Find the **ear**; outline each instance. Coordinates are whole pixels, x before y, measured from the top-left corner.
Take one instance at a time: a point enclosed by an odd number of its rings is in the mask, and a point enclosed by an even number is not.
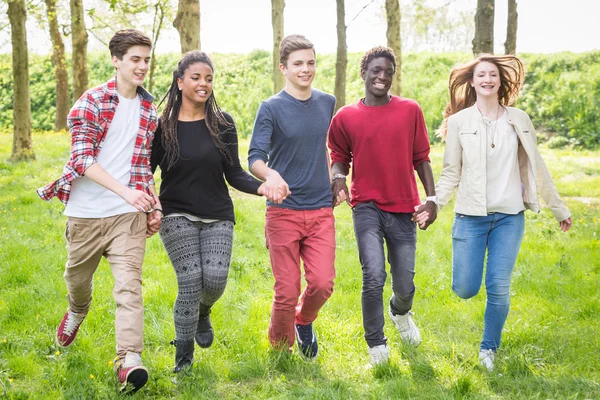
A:
[[[281,73],[285,75],[286,74],[287,66],[285,64],[281,64],[280,62],[279,66],[279,70],[280,68]]]
[[[177,82],[178,88],[181,92],[182,89],[181,87],[182,83],[182,79],[181,78],[177,78]]]
[[[363,82],[366,78],[366,72],[365,70],[361,70],[360,73],[360,75],[363,80]]]
[[[118,69],[118,61],[120,61],[117,56],[113,55],[112,58],[112,63],[114,67]]]

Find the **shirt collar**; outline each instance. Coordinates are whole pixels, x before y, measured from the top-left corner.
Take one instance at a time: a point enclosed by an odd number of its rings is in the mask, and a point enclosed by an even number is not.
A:
[[[111,97],[118,97],[116,80],[116,75],[107,82],[107,94]],[[150,93],[141,86],[137,86],[137,93],[141,98],[150,102],[153,102],[154,98]]]

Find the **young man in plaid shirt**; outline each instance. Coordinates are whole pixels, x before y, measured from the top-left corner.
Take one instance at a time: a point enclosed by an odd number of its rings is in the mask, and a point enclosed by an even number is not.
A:
[[[78,330],[88,311],[92,300],[93,276],[103,255],[110,264],[115,280],[113,293],[117,307],[115,317],[117,349],[115,368],[122,390],[136,391],[148,381],[148,371],[142,364],[140,355],[143,347],[142,265],[146,238],[158,230],[162,214],[150,167],[150,150],[157,123],[157,112],[152,103],[153,97],[141,87],[149,68],[151,41],[145,34],[135,30],[121,30],[110,40],[109,47],[117,75],[107,82],[84,93],[71,110],[68,117],[71,139],[70,158],[58,180],[38,190],[39,197],[48,201],[57,196],[66,206],[67,226],[66,230],[68,258],[64,275],[68,292],[69,307],[58,328],[56,340],[59,346],[68,347],[75,340]]]

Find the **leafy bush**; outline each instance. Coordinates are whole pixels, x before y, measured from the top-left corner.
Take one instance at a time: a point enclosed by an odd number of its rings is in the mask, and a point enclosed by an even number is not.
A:
[[[522,95],[517,104],[530,115],[535,125],[545,132],[551,132],[553,146],[571,145],[576,147],[593,148],[600,146],[600,51],[579,54],[565,53],[547,55],[537,54],[524,54],[523,58],[527,68],[527,75]],[[246,55],[216,53],[211,55],[215,66],[215,94],[222,108],[233,116],[236,121],[240,135],[246,137],[251,134],[255,114],[261,101],[272,94],[271,54],[267,51],[257,50]],[[410,53],[404,55],[402,61],[403,95],[417,100],[422,107],[432,141],[437,141],[433,134],[442,121],[442,111],[448,99],[447,82],[449,72],[453,66],[470,59],[472,55],[465,53]],[[52,62],[49,56],[30,55],[30,86],[33,126],[37,130],[52,130],[55,110],[55,86]],[[0,64],[0,130],[12,129],[12,75],[10,57],[4,55]],[[158,55],[157,59],[153,92],[158,105],[172,81],[172,72],[179,58],[179,54]],[[348,59],[346,98],[347,103],[355,102],[364,95],[364,84],[358,71],[362,53],[349,53]],[[335,78],[335,54],[318,55],[318,72],[313,86],[333,94]],[[107,53],[99,52],[89,55],[90,86],[98,85],[110,78],[114,72]]]

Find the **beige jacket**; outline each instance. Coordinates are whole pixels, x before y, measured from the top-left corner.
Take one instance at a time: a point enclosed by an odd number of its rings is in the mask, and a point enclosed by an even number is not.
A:
[[[478,216],[487,215],[487,193],[486,186],[487,174],[486,170],[488,137],[481,114],[474,105],[449,117],[442,174],[436,187],[439,209],[447,204],[457,186],[455,212],[467,215]],[[570,217],[570,213],[561,200],[547,168],[538,150],[534,128],[528,114],[516,108],[507,107],[509,122],[514,128],[519,139],[518,155],[521,180],[523,187],[523,200],[526,208],[538,213],[539,207],[537,195],[538,191],[558,222],[562,221]]]

